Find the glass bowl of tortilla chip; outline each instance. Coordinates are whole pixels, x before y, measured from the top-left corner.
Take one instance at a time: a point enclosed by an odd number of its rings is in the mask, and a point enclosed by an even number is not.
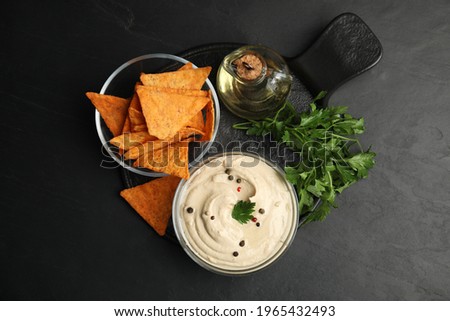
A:
[[[157,53],[137,57],[124,63],[111,74],[103,85],[99,94],[87,93],[89,97],[96,107],[95,118],[97,131],[107,158],[102,161],[101,167],[114,168],[119,165],[132,172],[149,177],[159,177],[170,174],[182,177],[185,173],[189,173],[188,169],[201,161],[209,150],[215,138],[220,118],[220,109],[217,94],[211,82],[207,77],[211,67],[197,67],[185,59],[174,55]],[[106,110],[102,110],[101,100],[98,107],[94,99],[107,100],[106,105]],[[187,153],[174,160],[173,149],[178,156],[185,149]],[[182,169],[180,173],[180,161]]]

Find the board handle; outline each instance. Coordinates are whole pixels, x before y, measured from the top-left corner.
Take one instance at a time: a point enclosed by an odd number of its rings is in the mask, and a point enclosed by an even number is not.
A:
[[[319,37],[305,52],[298,56],[287,60],[290,68],[300,79],[315,97],[322,90],[327,91],[327,96],[322,100],[322,104],[326,105],[330,96],[336,89],[349,80],[375,66],[381,59],[383,50],[380,42],[363,20],[355,14],[351,13],[345,13],[338,16],[332,21],[328,25]]]

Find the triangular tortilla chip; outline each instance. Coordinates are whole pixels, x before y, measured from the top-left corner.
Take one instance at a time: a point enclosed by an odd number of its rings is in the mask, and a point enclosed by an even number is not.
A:
[[[179,142],[175,144],[171,144],[164,148],[145,154],[135,161],[134,166],[144,167],[154,171],[161,172],[176,176],[182,178],[187,179],[189,178],[188,159],[188,142]]]
[[[205,112],[206,118],[204,129],[205,134],[202,138],[201,141],[209,141],[211,140],[213,136],[215,123],[214,104],[211,93],[209,90],[209,95],[210,99],[205,108]]]
[[[189,96],[204,97],[208,97],[208,91],[200,90],[183,89],[173,88],[168,88],[149,86],[140,86],[142,87],[141,91],[156,92],[172,93],[185,95]],[[186,126],[196,128],[203,132],[204,128],[204,123],[203,112],[199,111],[194,117],[190,119]],[[130,111],[129,109],[130,118],[132,118],[131,113],[135,114],[139,113],[133,110],[132,111],[133,100],[130,104]],[[142,119],[146,120],[142,114],[141,114]],[[137,117],[140,115],[133,115],[133,117]]]
[[[137,146],[156,139],[156,137],[150,135],[145,131],[143,132],[129,133],[125,133],[121,135],[117,136],[110,140],[110,143],[122,150],[127,150],[131,148],[132,147]]]
[[[137,81],[135,84],[134,91],[136,91],[137,87],[138,86],[139,86],[143,85],[141,81]],[[145,73],[141,72],[141,75]]]
[[[193,69],[193,64],[190,62],[187,63],[178,69],[179,70],[186,70]]]
[[[188,127],[185,128],[183,128],[175,135],[174,140],[175,141],[181,141],[192,136],[199,135],[203,136],[206,133],[196,128]]]
[[[146,121],[149,133],[161,139],[172,137],[183,127],[188,123],[190,119],[202,109],[210,99],[206,97],[198,97],[182,95],[170,93],[148,91],[142,87],[138,87],[137,92],[139,96]]]
[[[122,132],[122,134],[131,132],[131,128],[130,119],[129,117],[126,117],[123,127]]]
[[[202,90],[186,89],[174,88],[170,88],[154,86],[145,86],[141,85],[143,86],[137,86],[136,89],[137,90],[140,88],[141,91],[156,92],[171,93],[190,96],[201,97],[208,97],[208,91]]]
[[[109,95],[105,95],[91,92],[87,92],[86,95],[88,97],[99,112],[113,136],[117,136],[121,134],[125,121],[127,114],[129,104],[129,100],[122,98]]]
[[[143,144],[138,145],[131,148],[124,154],[124,158],[127,159],[137,159],[143,155],[146,154],[152,153],[155,151],[165,147],[171,143],[168,141],[156,140],[154,141],[149,141]]]
[[[145,117],[144,116],[142,112],[142,110],[138,110],[134,108],[129,108],[128,113],[128,115],[130,119],[130,126],[133,132],[137,130],[135,128],[140,125],[146,125]],[[139,100],[139,99],[136,93],[136,99]]]
[[[146,127],[145,119],[142,112],[142,109],[139,98],[136,92],[134,92],[133,96],[130,102],[130,105],[128,111],[128,116],[130,120],[130,128],[131,132],[137,132],[146,130],[146,128],[142,128],[139,126],[145,124],[145,127]],[[135,86],[135,91],[140,85],[141,87],[141,83],[137,82]]]
[[[135,126],[131,128],[132,132],[139,132],[144,131],[148,132],[148,129],[146,124],[142,124],[138,125],[135,125]]]
[[[135,92],[130,102],[129,111],[132,110],[137,113],[142,113],[142,110],[138,95],[137,96],[136,92]],[[136,88],[139,87],[138,85]]]
[[[140,144],[130,148],[124,155],[124,159],[137,159],[144,155],[144,154],[148,154],[160,149],[164,148],[170,144],[174,144],[180,142],[188,142],[195,141],[195,135],[199,135],[203,136],[205,133],[195,128],[186,127],[181,129],[174,137],[169,140],[155,140],[147,141],[146,143]]]
[[[120,194],[136,211],[159,235],[164,236],[172,211],[172,204],[174,195],[177,187],[180,181],[179,177],[169,176],[155,179],[147,183],[128,189],[121,191]]]
[[[171,88],[190,89],[201,89],[209,74],[212,68],[208,66],[209,67],[205,67],[194,69],[188,69],[162,73],[156,74],[141,74],[140,79],[142,83],[146,86],[151,86]]]
[[[190,137],[184,138],[179,141],[181,143],[187,143],[195,141],[195,137],[191,136]]]
[[[144,116],[142,112],[138,110],[130,108],[128,111],[130,120],[130,124],[132,128],[136,128],[134,127],[141,125],[146,125],[145,117]]]
[[[203,131],[205,126],[205,124],[202,110],[201,110],[193,117],[192,117],[186,125],[186,127],[196,128],[197,129],[201,131]]]

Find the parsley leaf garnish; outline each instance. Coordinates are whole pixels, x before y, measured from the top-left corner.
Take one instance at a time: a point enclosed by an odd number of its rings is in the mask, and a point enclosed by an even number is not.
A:
[[[253,213],[254,211],[255,203],[241,200],[236,203],[232,211],[232,217],[240,223],[242,224],[246,223],[253,218],[252,212]]]
[[[364,118],[355,118],[347,113],[348,107],[342,106],[318,108],[316,101],[324,97],[326,93],[322,92],[311,102],[309,111],[299,112],[288,102],[279,110],[273,118],[266,118],[260,121],[252,121],[236,124],[232,127],[246,131],[248,135],[264,136],[269,133],[279,142],[301,155],[301,161],[285,167],[286,179],[295,186],[299,199],[299,210],[302,215],[307,215],[305,223],[312,221],[322,221],[336,205],[335,201],[336,195],[341,193],[347,188],[359,180],[368,176],[368,170],[374,166],[376,153],[363,149],[359,141],[355,136],[364,133]],[[321,204],[316,208],[314,199],[321,199]]]

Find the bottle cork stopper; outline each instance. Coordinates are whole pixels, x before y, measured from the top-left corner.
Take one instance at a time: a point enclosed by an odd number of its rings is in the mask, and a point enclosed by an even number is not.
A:
[[[235,67],[237,75],[241,78],[247,80],[255,80],[261,75],[263,67],[263,63],[259,57],[253,54],[246,54],[232,62]]]

